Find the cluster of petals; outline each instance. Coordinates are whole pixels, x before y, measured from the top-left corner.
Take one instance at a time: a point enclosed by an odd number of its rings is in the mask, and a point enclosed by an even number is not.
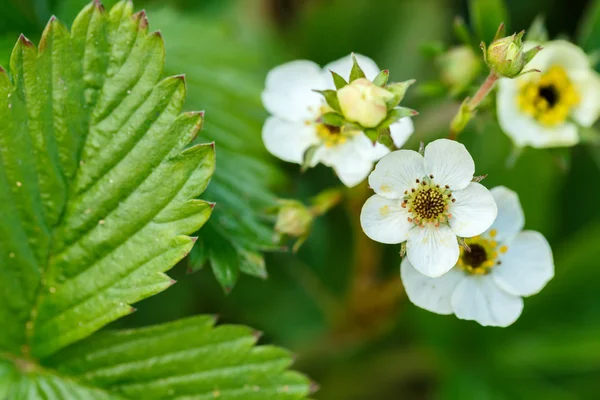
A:
[[[431,278],[418,271],[408,259],[403,260],[401,267],[401,275],[405,290],[411,302],[422,308],[438,314],[454,314],[461,319],[478,321],[481,325],[505,327],[514,323],[521,314],[523,307],[523,298],[539,292],[555,274],[551,248],[543,235],[535,231],[524,230],[524,215],[517,194],[504,187],[495,187],[491,191],[498,207],[498,217],[490,228],[481,237],[503,250],[495,254],[494,265],[482,274],[467,272],[458,265],[441,277]]]
[[[353,62],[350,55],[331,63],[322,68],[312,61],[304,60],[296,60],[276,67],[269,72],[266,79],[266,87],[262,94],[262,102],[271,115],[264,124],[262,134],[263,142],[270,153],[287,162],[302,164],[307,150],[313,146],[319,146],[311,159],[313,165],[320,163],[333,168],[341,181],[348,187],[352,187],[363,181],[371,171],[375,162],[391,151],[380,143],[373,144],[364,133],[359,132],[334,145],[326,144],[319,133],[319,118],[326,110],[326,103],[322,95],[313,90],[335,89],[330,71],[335,72],[347,79],[350,74]],[[396,147],[401,147],[413,132],[413,124],[411,118],[405,117],[390,126],[391,135]],[[374,79],[380,71],[372,59],[355,53],[358,62],[368,79]]]
[[[383,243],[393,244],[406,242],[407,257],[417,270],[429,277],[438,277],[448,272],[457,263],[459,255],[459,246],[458,237],[471,237],[481,234],[493,223],[497,213],[497,207],[490,192],[482,185],[473,181],[475,169],[474,162],[470,154],[462,144],[451,140],[440,139],[427,144],[423,155],[411,150],[399,150],[386,155],[378,164],[369,177],[369,184],[376,194],[369,198],[363,207],[360,218],[363,230],[371,239]],[[448,198],[447,207],[436,221],[420,221],[414,211],[406,206],[405,198],[426,181],[433,185],[431,191],[442,191]]]

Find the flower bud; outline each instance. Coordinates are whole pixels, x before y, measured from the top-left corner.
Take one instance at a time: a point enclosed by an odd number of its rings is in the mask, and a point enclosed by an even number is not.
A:
[[[522,38],[525,32],[523,31],[518,34],[498,39],[492,42],[490,46],[484,52],[488,66],[499,75],[504,77],[513,78],[521,74],[525,66],[542,48],[538,46],[526,52],[525,53]]]
[[[337,94],[341,111],[344,116],[348,121],[355,122],[366,128],[373,128],[377,126],[386,118],[388,111],[386,102],[394,97],[393,93],[376,85],[372,82],[365,78],[360,78],[353,81],[349,84],[338,90]]]
[[[275,226],[275,231],[280,235],[284,235],[297,238],[308,236],[311,228],[314,217],[313,214],[302,202],[294,200],[283,200],[279,200],[277,219]]]
[[[469,46],[459,46],[451,49],[439,57],[438,61],[441,71],[441,80],[450,90],[454,94],[458,94],[467,88],[469,84],[475,80],[481,71],[482,64],[480,60]]]

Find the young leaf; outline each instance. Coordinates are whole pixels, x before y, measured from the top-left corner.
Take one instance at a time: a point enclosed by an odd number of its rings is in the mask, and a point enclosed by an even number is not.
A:
[[[471,24],[475,31],[479,39],[489,43],[492,41],[501,23],[504,23],[508,31],[510,31],[508,28],[509,25],[507,8],[503,0],[469,0],[469,9]]]
[[[0,72],[0,195],[5,213],[0,219],[0,262],[3,266],[0,275],[0,318],[6,328],[0,338],[0,349],[12,352],[19,348],[26,355],[44,357],[92,333],[108,323],[132,312],[131,304],[165,289],[173,283],[164,273],[189,252],[194,242],[188,235],[200,228],[211,214],[211,204],[195,199],[205,188],[214,168],[214,150],[212,145],[187,146],[202,126],[202,113],[180,113],[185,97],[185,85],[182,75],[160,80],[164,63],[163,38],[157,33],[148,34],[148,25],[144,13],[132,14],[132,4],[124,1],[108,12],[96,1],[85,8],[75,21],[71,33],[53,17],[43,33],[38,49],[22,35],[13,51],[10,70],[12,81],[4,71]]]
[[[577,34],[577,43],[587,52],[592,52],[600,49],[600,0],[595,0],[590,2],[582,20],[579,25],[579,28]]]

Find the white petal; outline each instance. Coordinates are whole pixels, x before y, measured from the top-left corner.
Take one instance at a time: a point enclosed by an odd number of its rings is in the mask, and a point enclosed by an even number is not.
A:
[[[443,225],[436,227],[432,224],[426,224],[424,228],[416,227],[409,231],[407,246],[407,256],[413,266],[421,273],[429,277],[438,277],[443,275],[453,268],[458,260],[459,254],[459,249],[456,235],[452,231],[447,225]]]
[[[391,138],[392,137],[394,144],[397,148],[401,148],[412,134],[414,131],[414,125],[411,117],[405,117],[390,125]]]
[[[452,314],[451,299],[453,293],[460,280],[464,278],[465,274],[456,268],[451,269],[448,273],[438,278],[431,278],[422,274],[415,269],[406,257],[401,264],[401,276],[403,285],[406,293],[410,301],[417,306],[429,311],[439,314]]]
[[[490,229],[496,230],[495,240],[502,242],[516,235],[523,229],[524,223],[524,214],[517,193],[503,186],[498,186],[490,190],[498,208],[498,214]]]
[[[600,115],[600,75],[595,71],[591,69],[588,70],[570,74],[581,100],[577,106],[573,111],[573,116],[578,123],[585,127],[593,125]]]
[[[373,162],[365,158],[363,152],[360,148],[358,143],[353,140],[348,140],[346,143],[331,147],[323,147],[323,150],[319,157],[323,164],[333,167],[340,180],[348,187],[353,187],[365,180],[373,168]]]
[[[374,162],[380,160],[384,156],[391,152],[387,147],[379,143],[373,144],[371,140],[363,133],[354,136],[352,140],[363,155],[363,157]]]
[[[427,174],[434,175],[434,182],[441,185],[449,185],[452,190],[460,190],[465,188],[472,179],[475,171],[474,161],[464,145],[456,141],[445,139],[438,139],[428,144],[425,149],[424,158],[425,170]]]
[[[579,137],[577,131],[577,127],[573,124],[568,122],[552,127],[547,127],[539,123],[532,117],[522,112],[517,103],[517,98],[519,94],[519,81],[529,79],[528,75],[534,74],[527,74],[521,78],[513,79],[503,78],[498,81],[497,108],[498,121],[502,129],[512,140],[516,146],[521,147],[530,146],[536,148],[558,147],[575,146],[579,141]],[[534,60],[545,51],[545,49],[534,58]]]
[[[335,89],[331,75],[330,70],[335,72],[341,76],[347,81],[348,81],[353,63],[351,55],[347,55],[347,56],[327,64],[323,69],[325,76],[327,79],[327,89]],[[366,78],[372,81],[376,77],[380,70],[376,63],[370,58],[360,54],[355,53],[356,58],[359,65],[365,74]]]
[[[382,243],[391,244],[395,244],[403,242],[407,240],[409,230],[415,226],[408,222],[408,211],[400,206],[400,201],[387,199],[378,195],[373,195],[367,200],[362,209],[360,217],[361,226],[366,235],[373,240]]]
[[[262,136],[265,146],[270,153],[285,161],[302,164],[304,152],[312,145],[320,142],[313,125],[307,125],[303,122],[291,122],[280,119],[277,117],[269,117],[264,124],[262,132]]]
[[[554,275],[554,267],[552,251],[547,241],[542,234],[534,231],[525,231],[520,233],[507,243],[508,247],[508,252],[500,257],[502,263],[493,269],[492,274],[497,284],[506,291],[512,294],[522,296],[529,296],[538,293]]]
[[[536,55],[527,65],[527,69],[539,69],[543,74],[551,65],[559,65],[567,70],[590,69],[590,63],[589,59],[583,50],[579,47],[565,40],[556,40],[554,41],[546,42],[542,44],[543,50]],[[526,48],[532,48],[536,44],[530,43],[526,43]]]
[[[263,105],[271,114],[290,121],[297,121],[314,120],[318,115],[319,107],[325,103],[323,97],[319,94],[314,92],[313,89],[325,89],[327,84],[320,67],[311,61],[303,60],[297,60],[273,68],[268,74],[266,80],[266,87],[262,94]]]
[[[387,198],[400,198],[404,196],[404,192],[416,186],[416,179],[422,179],[425,174],[423,158],[419,153],[411,150],[399,150],[390,153],[383,157],[376,166],[374,171],[369,175],[369,185],[376,193]]]
[[[455,234],[460,237],[472,237],[480,234],[486,231],[492,224],[496,218],[497,214],[497,207],[493,197],[489,190],[479,183],[471,182],[464,190],[454,191],[451,193],[457,202],[451,203],[449,211],[452,216],[450,219],[450,226]]]
[[[468,320],[473,320],[484,326],[492,326],[505,327],[510,325],[516,321],[522,312],[523,306],[523,301],[521,297],[511,295],[499,288],[490,277],[488,274],[484,276],[468,276],[458,284],[452,296],[451,302],[453,310],[458,318]]]

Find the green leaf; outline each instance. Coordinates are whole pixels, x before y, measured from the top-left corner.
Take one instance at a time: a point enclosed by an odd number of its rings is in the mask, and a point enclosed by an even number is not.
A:
[[[207,221],[215,204],[196,199],[205,189],[214,169],[214,144],[190,144],[202,125],[203,112],[181,113],[186,91],[182,75],[163,79],[164,49],[161,34],[149,33],[145,12],[134,14],[131,1],[121,1],[108,13],[96,0],[79,14],[70,32],[53,17],[47,25],[38,48],[21,35],[11,56],[10,74],[0,68],[0,200],[4,211],[0,217],[0,304],[0,399],[105,399],[174,398],[174,394],[228,399],[247,398],[298,399],[310,393],[310,383],[304,376],[286,370],[292,359],[286,351],[268,346],[253,347],[258,337],[248,327],[213,327],[212,317],[198,317],[143,329],[90,335],[106,324],[134,310],[130,304],[164,290],[175,282],[163,273],[190,252],[195,239],[188,236]]]
[[[377,128],[378,132],[382,129],[388,128],[390,125],[404,117],[410,117],[418,115],[418,112],[415,110],[403,107],[398,107],[389,111],[386,118],[381,122]]]
[[[103,333],[75,345],[49,360],[48,364],[63,374],[75,377],[86,385],[107,388],[112,392],[131,399],[176,399],[191,396],[195,398],[244,399],[296,399],[303,398],[310,393],[310,382],[306,377],[295,372],[285,370],[292,364],[292,356],[288,351],[272,346],[254,346],[260,335],[248,327],[229,325],[214,326],[214,318],[209,316],[197,316],[170,323],[138,329]]]
[[[492,41],[501,23],[504,23],[508,31],[509,24],[507,8],[503,0],[469,0],[469,8],[471,24],[476,33],[478,38],[488,43]]]
[[[402,101],[409,87],[415,83],[415,79],[413,79],[402,82],[400,82],[389,84],[384,88],[394,94],[393,98],[387,102],[388,109],[395,107]]]
[[[584,16],[578,26],[577,39],[577,43],[587,52],[591,52],[600,49],[600,0],[594,0],[589,3],[586,10],[582,15]]]
[[[208,117],[198,142],[210,140],[215,141],[218,155],[218,167],[209,187],[203,197],[218,204],[205,228],[198,233],[199,239],[192,251],[191,270],[198,270],[208,260],[223,288],[231,288],[239,273],[247,251],[260,256],[261,252],[279,250],[281,246],[273,240],[274,235],[272,223],[265,218],[265,210],[276,203],[276,197],[272,191],[284,182],[284,176],[276,159],[267,153],[261,138],[261,130],[267,116],[259,96],[264,87],[264,80],[271,63],[263,62],[269,51],[254,31],[244,31],[234,34],[242,29],[237,22],[226,19],[220,14],[209,19],[201,14],[181,13],[162,7],[152,13],[153,21],[165,35],[174,38],[197,37],[203,40],[166,41],[166,49],[168,54],[167,71],[186,71],[188,90],[187,106],[205,110]],[[231,248],[235,250],[237,257],[231,257]],[[219,236],[220,240],[210,240],[213,235]]]
[[[283,349],[271,346],[255,346],[260,334],[247,327],[231,325],[214,326],[214,318],[210,316],[197,316],[174,322],[137,329],[99,333],[58,353],[46,361],[44,367],[31,364],[26,360],[0,360],[0,395],[7,399],[35,399],[39,398],[60,399],[174,399],[195,398],[291,400],[305,398],[311,391],[311,383],[308,378],[296,372],[287,370],[293,361],[290,353]]]
[[[195,199],[206,187],[214,168],[214,150],[212,145],[187,146],[202,126],[202,113],[180,113],[185,97],[185,85],[182,75],[161,80],[164,62],[164,46],[160,34],[148,34],[148,24],[144,13],[132,14],[131,2],[121,2],[109,13],[96,1],[84,9],[74,23],[71,33],[53,17],[44,31],[38,49],[22,35],[11,56],[10,73],[0,72],[0,195],[5,213],[0,219],[0,263],[4,266],[0,272],[0,318],[6,327],[0,338],[0,349],[12,352],[19,348],[26,356],[45,357],[70,344],[89,335],[108,323],[133,311],[131,304],[166,289],[173,283],[164,273],[191,250],[194,240],[187,236],[201,227],[211,214],[211,204]]]

